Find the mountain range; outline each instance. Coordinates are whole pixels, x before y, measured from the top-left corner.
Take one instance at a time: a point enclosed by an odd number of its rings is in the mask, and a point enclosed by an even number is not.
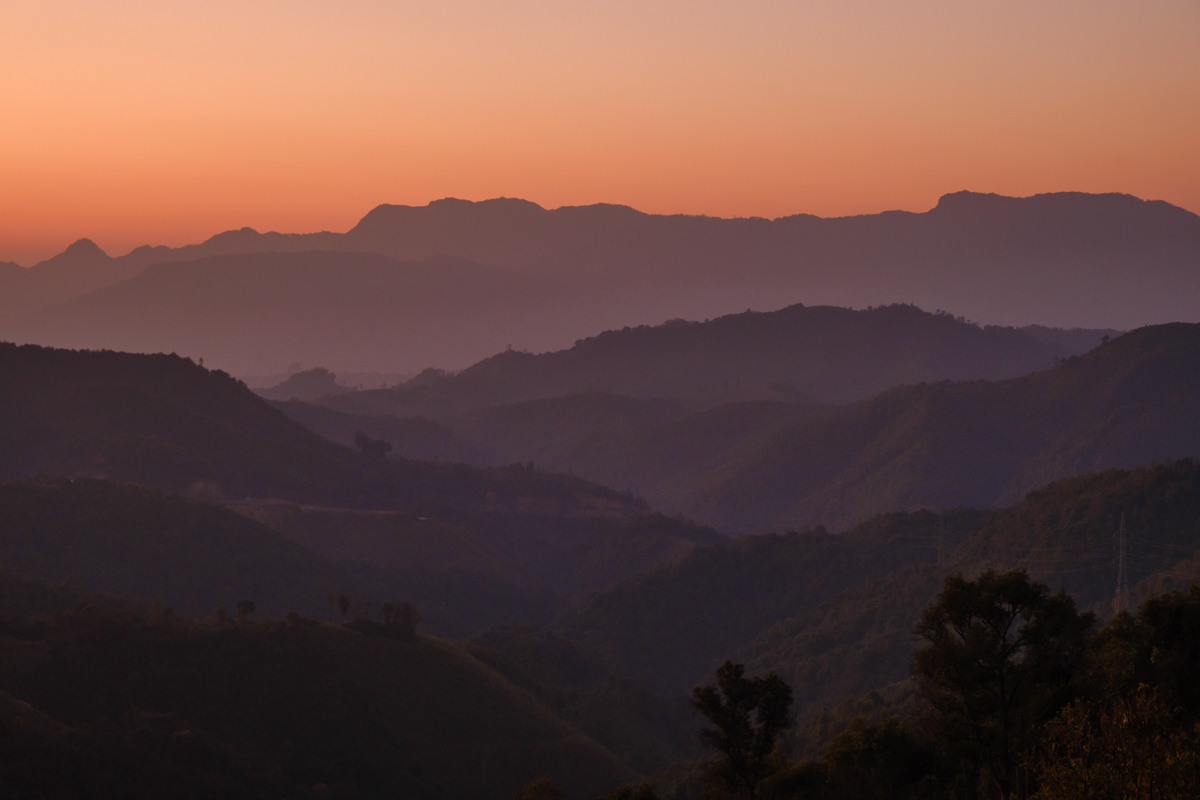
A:
[[[920,700],[911,671],[915,624],[951,576],[1020,568],[1110,624],[1086,657],[1140,664],[1110,677],[1180,687],[1195,673],[1198,590],[1170,599],[1172,639],[1117,611],[1200,580],[1200,303],[1200,217],[1123,195],[1049,195],[1020,199],[958,193],[924,214],[729,220],[654,216],[611,205],[548,210],[517,200],[378,207],[349,232],[295,235],[232,231],[190,248],[143,248],[114,259],[86,240],[32,269],[0,263],[0,336],[39,344],[0,343],[0,784],[16,796],[443,798],[644,798],[701,799],[714,762],[704,758],[688,693],[727,658],[790,684],[797,724],[772,758],[825,758],[784,772],[802,782],[830,762],[825,746],[890,732],[917,742]],[[346,370],[409,376],[383,388],[352,388]],[[280,375],[257,394],[226,371]],[[921,779],[920,792],[981,786],[968,770],[963,784]]]
[[[750,308],[772,310],[796,303],[858,307],[907,302],[992,323],[1123,329],[1170,321],[1195,321],[1200,302],[1200,218],[1180,208],[1123,195],[1052,194],[1018,199],[964,192],[944,196],[928,213],[897,212],[833,219],[801,215],[770,220],[648,215],[626,207],[601,205],[548,210],[522,200],[438,201],[423,207],[379,206],[346,233],[285,234],[231,231],[183,248],[145,247],[112,259],[87,240],[30,269],[0,269],[0,337],[62,346],[180,352],[238,374],[276,374],[286,362],[320,363],[335,370],[415,372],[430,366],[457,370],[510,345],[518,350],[560,350],[585,333],[680,318],[702,320]]]
[[[0,346],[0,481],[36,480],[46,475],[140,485],[224,507],[256,521],[250,528],[230,514],[198,518],[199,512],[140,495],[137,504],[117,491],[78,495],[65,486],[13,491],[11,508],[0,505],[0,515],[11,520],[30,516],[24,536],[63,542],[63,553],[44,555],[47,579],[67,579],[68,552],[91,553],[85,560],[108,565],[111,552],[135,551],[157,536],[162,542],[204,529],[209,543],[239,539],[244,549],[215,584],[232,587],[231,574],[254,575],[255,586],[270,585],[290,568],[297,586],[305,586],[310,607],[291,600],[293,610],[308,610],[324,601],[313,585],[342,584],[357,591],[392,595],[423,603],[430,631],[465,636],[501,621],[544,622],[566,602],[659,563],[677,560],[701,542],[720,539],[713,530],[654,514],[643,500],[598,484],[523,464],[494,468],[383,457],[378,451],[351,449],[321,438],[277,411],[235,379],[176,356],[67,351],[31,346]],[[161,578],[180,588],[189,582],[166,578],[190,560],[159,548]],[[95,552],[71,540],[99,536],[101,530],[113,530],[114,540]],[[294,543],[344,566],[333,570],[295,555]],[[137,525],[102,522],[132,505],[139,507]],[[189,599],[205,600],[235,592],[209,584]],[[59,522],[37,534],[39,513],[53,507]],[[114,593],[133,592],[137,584],[91,582]],[[7,544],[14,559],[24,546],[15,539]],[[112,566],[111,580],[123,574]]]
[[[999,507],[1050,481],[1109,467],[1127,467],[1200,454],[1200,432],[1193,412],[1200,399],[1200,325],[1180,323],[1142,328],[1102,342],[1088,352],[1036,364],[1048,351],[1068,344],[1064,337],[1045,345],[1019,330],[977,327],[905,306],[854,312],[838,309],[802,309],[607,334],[563,352],[534,356],[505,353],[453,376],[422,375],[394,389],[338,393],[310,403],[278,402],[283,412],[333,440],[349,442],[359,429],[386,440],[407,456],[488,464],[530,462],[630,490],[666,512],[682,513],[732,533],[795,529],[819,523],[842,529],[883,511],[956,506]],[[854,401],[837,404],[798,398],[810,392]],[[985,364],[996,373],[1019,376],[983,380]],[[977,372],[953,374],[971,363]]]
[[[1178,323],[1137,329],[1025,376],[902,385],[850,403],[744,399],[729,403],[598,393],[552,396],[426,418],[359,416],[299,401],[270,404],[234,378],[179,357],[0,345],[0,553],[0,748],[29,786],[115,786],[111,774],[138,774],[151,786],[222,786],[236,797],[503,797],[543,774],[580,800],[663,769],[698,755],[696,726],[682,696],[726,658],[781,675],[793,688],[801,730],[781,744],[793,758],[810,752],[850,723],[838,704],[870,714],[911,714],[912,627],[949,574],[1016,568],[1071,592],[1082,607],[1110,617],[1118,578],[1113,533],[1125,529],[1131,601],[1192,584],[1200,574],[1200,468],[1195,460],[1166,460],[1198,450],[1195,420],[1200,325]],[[740,530],[797,519],[837,495],[866,519],[730,538],[685,519],[665,517],[628,492],[528,463],[491,467],[389,456],[376,431],[355,431],[355,450],[307,430],[279,408],[352,425],[422,426],[436,434],[470,418],[517,443],[552,419],[561,452],[582,459],[628,448],[624,470],[663,455],[716,476],[696,505],[707,514],[729,513]],[[979,338],[965,322],[897,307],[849,314],[854,321],[878,312]],[[375,620],[383,600],[417,602],[421,633]],[[1024,494],[988,508],[944,507],[942,491]],[[650,415],[663,415],[649,434],[612,425],[611,414]],[[734,458],[716,471],[702,466],[716,452]],[[1114,462],[1156,460],[1156,465],[1110,470]],[[1088,473],[1047,484],[1054,469]],[[1041,481],[1026,493],[1011,481]]]

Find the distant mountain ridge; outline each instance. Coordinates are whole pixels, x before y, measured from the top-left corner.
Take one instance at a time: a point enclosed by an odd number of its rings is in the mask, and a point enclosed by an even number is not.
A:
[[[476,353],[491,353],[505,344],[494,344],[497,329],[528,337],[542,336],[552,327],[563,326],[569,310],[555,311],[561,292],[549,281],[448,256],[407,263],[376,253],[309,251],[211,256],[199,260],[153,265],[131,278],[39,311],[13,325],[16,340],[53,346],[138,352],[178,352],[234,372],[251,373],[294,361],[356,365],[365,370],[382,363],[411,364],[423,368],[444,358],[459,362]]]
[[[502,621],[542,622],[567,600],[655,565],[682,558],[698,542],[720,539],[715,531],[652,513],[644,501],[630,494],[521,463],[492,468],[391,458],[369,448],[358,451],[328,441],[289,419],[236,380],[176,356],[72,351],[0,343],[0,484],[49,475],[136,484],[221,505],[269,526],[274,533],[337,561],[362,586],[390,582],[396,592],[424,606],[430,631],[465,636]],[[149,539],[162,542],[170,523],[154,534]],[[65,559],[49,557],[51,567],[65,568]],[[42,508],[59,506],[63,517],[67,503],[47,502]],[[136,514],[140,520],[155,516],[145,508]]]
[[[1120,332],[1113,330],[1016,329],[994,326],[980,327],[945,314],[931,314],[913,306],[895,305],[859,311],[843,308],[794,305],[774,312],[745,312],[702,322],[673,320],[661,325],[612,330],[578,341],[569,349],[538,354],[507,350],[452,375],[429,370],[394,388],[341,394],[323,401],[329,407],[352,413],[421,414],[436,417],[492,406],[568,395],[601,392],[633,397],[681,400],[694,409],[735,401],[763,399],[831,403],[856,401],[897,385],[949,379],[1011,378],[1050,366],[1055,358],[1081,354]]]
[[[53,319],[41,327],[21,328],[19,320],[47,307],[136,276],[149,266],[225,256],[280,255],[315,252],[376,253],[404,263],[448,256],[511,272],[513,293],[523,279],[553,286],[489,325],[489,339],[468,348],[430,347],[420,360],[395,347],[389,363],[356,362],[357,341],[341,332],[367,323],[345,315],[326,335],[331,357],[312,358],[300,344],[284,360],[245,341],[237,358],[222,356],[222,368],[265,375],[290,362],[321,363],[334,369],[415,371],[430,366],[459,369],[507,345],[537,351],[560,349],[587,332],[678,318],[705,319],[750,308],[770,310],[796,303],[858,307],[904,302],[1003,324],[1128,329],[1146,324],[1196,320],[1200,303],[1200,216],[1160,201],[1145,201],[1126,195],[1049,194],[1020,199],[962,192],[944,196],[935,208],[923,213],[897,212],[829,219],[800,214],[774,220],[648,215],[623,206],[599,205],[548,210],[527,201],[501,198],[477,203],[447,199],[421,207],[380,205],[346,233],[284,234],[234,230],[185,248],[141,248],[113,260],[79,243],[60,256],[20,273],[0,272],[0,334],[31,341],[56,333]],[[443,315],[422,323],[413,339],[453,341],[455,331],[471,318],[436,291],[429,299]],[[66,346],[97,347],[117,315],[95,296],[88,324],[55,341]],[[136,350],[163,350],[165,340],[149,321],[134,316],[123,320]],[[195,314],[179,319],[180,325],[215,329],[217,320]],[[159,298],[149,295],[145,307],[154,309]]]
[[[759,397],[696,410],[685,399],[665,400],[596,393],[546,398],[466,411],[439,418],[349,415],[332,410],[368,410],[395,393],[376,391],[325,398],[326,409],[292,402],[278,405],[284,412],[330,438],[344,442],[358,428],[392,442],[400,452],[428,458],[454,458],[482,464],[528,461],[632,490],[666,511],[685,514],[728,531],[759,532],[823,523],[843,528],[879,512],[962,505],[993,507],[1018,501],[1024,493],[1051,481],[1105,468],[1139,466],[1158,460],[1200,456],[1200,325],[1180,323],[1139,329],[1032,374],[998,381],[976,380],[940,381],[899,386],[842,407]]]

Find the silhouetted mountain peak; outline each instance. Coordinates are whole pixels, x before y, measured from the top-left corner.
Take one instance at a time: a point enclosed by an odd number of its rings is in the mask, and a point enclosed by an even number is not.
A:
[[[69,254],[75,257],[90,256],[98,256],[107,257],[107,254],[97,245],[91,240],[87,238],[81,238],[72,244],[64,251],[64,255]]]
[[[213,236],[206,240],[205,244],[216,245],[245,244],[259,239],[262,235],[256,230],[250,227],[244,227],[240,229],[224,231]]]
[[[278,385],[256,392],[267,399],[282,400],[297,399],[307,401],[349,391],[348,387],[338,384],[335,374],[324,368],[319,367],[295,373]]]
[[[107,262],[110,258],[102,249],[91,240],[86,238],[81,238],[69,246],[60,254],[38,264],[34,268],[49,266],[85,266],[90,264]]]
[[[449,225],[466,224],[491,226],[530,222],[545,214],[547,210],[533,202],[520,199],[503,197],[480,201],[472,201],[455,198],[445,198],[433,201],[424,206],[382,204],[368,212],[347,235],[351,237],[387,234],[394,229],[414,222],[436,228]]]
[[[476,209],[483,210],[498,210],[532,212],[545,211],[546,209],[536,203],[519,198],[500,197],[481,201],[472,201],[455,198],[445,198],[433,201],[426,208],[439,211]]]
[[[1190,212],[1160,200],[1144,200],[1133,195],[1122,193],[1055,192],[1038,194],[1027,197],[1012,197],[991,193],[960,191],[943,195],[929,214],[936,217],[1004,218],[1019,215],[1023,217],[1038,217],[1050,222],[1063,220],[1072,215],[1112,215],[1118,219],[1129,220],[1136,219],[1147,214],[1166,215],[1180,219],[1187,218],[1200,219]]]

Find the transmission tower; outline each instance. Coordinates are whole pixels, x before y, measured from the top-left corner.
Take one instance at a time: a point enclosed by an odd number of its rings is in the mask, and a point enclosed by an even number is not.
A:
[[[1127,569],[1127,540],[1125,526],[1125,515],[1122,511],[1117,539],[1117,583],[1113,603],[1114,614],[1129,610],[1130,598]]]

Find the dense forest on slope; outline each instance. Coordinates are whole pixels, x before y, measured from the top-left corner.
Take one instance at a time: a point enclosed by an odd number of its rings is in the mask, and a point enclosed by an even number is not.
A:
[[[710,528],[656,513],[628,518],[605,516],[556,517],[537,513],[519,514],[482,514],[465,518],[420,517],[400,512],[321,508],[277,501],[260,503],[231,503],[227,505],[264,522],[284,536],[328,557],[410,575],[487,574],[553,605],[608,586],[618,580],[661,564],[679,560],[698,544],[725,539]]]
[[[993,507],[1013,503],[1029,491],[1057,479],[1112,467],[1134,467],[1155,461],[1200,455],[1200,431],[1195,410],[1200,401],[1200,325],[1173,324],[1139,329],[1046,371],[1008,381],[943,383],[898,388],[866,402],[847,407],[835,417],[802,424],[736,459],[703,483],[690,513],[713,524],[753,529],[796,526],[813,520],[841,524],[877,511],[958,505]]]
[[[701,754],[696,717],[683,697],[664,698],[652,693],[633,680],[616,676],[600,655],[576,640],[553,632],[522,625],[501,625],[469,640],[471,653],[505,676],[512,683],[531,692],[562,717],[577,726],[642,773],[652,774],[673,762]]]
[[[974,325],[944,313],[927,313],[913,306],[894,305],[858,311],[846,308],[791,306],[777,311],[734,314],[703,322],[676,320],[661,325],[613,330],[577,342],[573,348],[539,354],[505,351],[452,375],[428,371],[392,389],[366,391],[328,399],[327,406],[350,413],[443,416],[479,408],[559,396],[602,392],[632,397],[684,400],[684,407],[694,410],[740,400],[813,400],[826,403],[856,401],[900,384],[955,379],[1016,377],[1046,367],[1055,359],[1085,352],[1116,331],[1024,329]]]
[[[842,534],[831,534],[823,528],[779,534],[745,536],[726,543],[699,547],[679,563],[639,575],[589,597],[555,621],[556,629],[578,638],[615,661],[625,673],[664,693],[683,692],[711,672],[715,665],[772,624],[819,605],[843,591],[867,581],[877,581],[905,564],[933,564],[937,558],[936,538],[939,530],[953,542],[982,526],[987,513],[964,509],[939,515],[929,511],[883,515]]]
[[[397,560],[376,564],[364,552],[358,559],[308,549],[267,526],[224,508],[141,487],[91,479],[39,478],[0,485],[0,545],[4,546],[0,564],[14,571],[4,606],[11,613],[63,610],[100,592],[145,606],[156,603],[186,615],[234,612],[240,600],[254,601],[260,613],[279,618],[292,611],[325,618],[340,616],[330,607],[329,596],[347,595],[354,615],[392,600],[420,603],[424,629],[437,634],[463,636],[508,621],[546,622],[567,600],[527,580],[522,586],[481,565]],[[19,612],[30,605],[16,577],[49,580],[64,599],[52,609]],[[438,525],[427,532],[426,550],[440,546],[438,534],[448,526]]]
[[[818,523],[841,528],[883,511],[962,505],[993,508],[1016,501],[1025,493],[1052,480],[1111,467],[1132,467],[1158,460],[1200,455],[1200,431],[1193,411],[1200,399],[1200,325],[1175,324],[1139,329],[1040,372],[1003,381],[958,381],[897,387],[868,400],[839,407],[780,401],[741,402],[692,413],[679,401],[592,394],[522,402],[437,419],[353,416],[301,403],[277,404],[285,413],[331,439],[346,441],[359,429],[393,442],[400,453],[437,458],[464,458],[480,464],[526,461],[631,489],[659,508],[688,515],[728,530],[747,532],[801,527]],[[388,391],[342,394],[327,401],[338,406],[388,396]]]
[[[679,758],[694,758],[694,719],[674,697],[701,681],[723,657],[737,657],[757,673],[775,670],[794,686],[797,710],[808,723],[788,745],[798,756],[831,739],[852,720],[818,712],[906,677],[914,623],[949,572],[1025,566],[1038,578],[1069,588],[1084,606],[1106,611],[1114,584],[1113,537],[1124,516],[1133,584],[1132,600],[1188,585],[1200,577],[1200,465],[1182,461],[1130,471],[1113,470],[1051,484],[1009,509],[884,514],[838,536],[822,529],[709,543],[708,533],[677,521],[648,519],[644,524],[701,542],[674,566],[659,567],[589,597],[559,618],[552,633],[510,624],[479,634],[458,657],[470,658],[475,667],[403,658],[404,668],[393,674],[395,655],[376,651],[370,625],[358,632],[292,616],[287,623],[195,621],[159,610],[139,622],[112,612],[63,611],[81,600],[105,608],[96,587],[130,594],[145,607],[162,592],[223,581],[265,551],[279,570],[320,569],[320,560],[262,526],[222,509],[140,488],[84,479],[40,479],[0,487],[1,513],[17,522],[3,549],[56,583],[52,586],[0,571],[0,593],[24,613],[57,613],[37,623],[6,622],[0,671],[0,712],[34,729],[20,738],[21,763],[60,768],[61,780],[95,781],[90,753],[153,781],[188,785],[199,762],[247,796],[301,796],[319,781],[357,798],[385,792],[422,796],[462,796],[479,791],[462,767],[414,770],[405,758],[378,765],[381,752],[425,753],[410,737],[427,737],[431,762],[491,751],[487,733],[457,734],[459,722],[404,712],[413,729],[392,734],[369,714],[362,722],[375,743],[363,743],[357,726],[346,732],[346,749],[312,757],[313,739],[279,745],[280,720],[332,718],[361,702],[338,687],[350,679],[384,707],[413,702],[386,681],[477,681],[472,671],[487,667],[498,692],[522,699],[556,734],[532,724],[505,744],[514,773],[497,776],[496,797],[540,774],[551,774],[576,797],[587,797]],[[401,539],[429,525],[441,539],[468,536],[446,522],[396,518]],[[895,687],[861,710],[870,713],[908,711],[905,689]],[[229,698],[274,679],[271,688],[249,705],[258,716],[251,726]],[[559,772],[540,766],[550,740],[595,754],[557,757]],[[389,515],[375,533],[364,527],[365,546],[386,543]],[[162,676],[148,683],[132,665],[154,664]],[[247,678],[214,687],[213,676],[230,670]],[[294,514],[295,505],[275,503],[259,507]],[[398,544],[431,555],[415,537]],[[382,659],[382,666],[357,669],[359,659]],[[595,777],[599,763],[616,764],[604,778]],[[281,590],[307,594],[302,580]],[[314,685],[337,690],[336,704]],[[75,679],[82,662],[96,674]],[[353,678],[331,678],[335,664]],[[268,573],[256,590],[272,592]],[[374,613],[356,600],[353,614]],[[92,679],[114,688],[99,694]],[[302,652],[304,669],[290,668]],[[314,509],[317,521],[334,511]]]
[[[162,614],[144,620],[82,609],[36,624],[6,620],[0,629],[0,731],[5,757],[0,773],[14,792],[96,797],[99,790],[118,791],[124,796],[343,797],[507,798],[515,788],[545,775],[576,797],[592,797],[637,775],[616,757],[459,646],[431,638],[399,639],[296,618],[286,623],[195,621]]]
[[[836,537],[823,531],[742,537],[730,543],[701,547],[678,564],[635,577],[593,596],[558,618],[555,626],[613,658],[622,670],[666,692],[683,692],[732,653],[759,673],[774,669],[795,688],[798,707],[831,704],[906,678],[914,625],[947,574],[1025,567],[1035,579],[1069,590],[1083,608],[1109,618],[1117,579],[1115,539],[1123,514],[1129,540],[1130,608],[1153,593],[1182,590],[1200,578],[1200,462],[1185,460],[1132,470],[1112,470],[1053,483],[1007,509],[994,512],[960,510],[883,515]]]
[[[346,592],[361,597],[361,580],[344,569],[289,541],[268,528],[228,510],[139,487],[88,479],[47,478],[0,485],[0,549],[4,566],[50,581],[148,601],[158,601],[181,612],[212,614],[221,606],[232,614],[239,600],[253,599],[261,611],[280,618],[290,610],[314,616],[325,611],[325,594]]]

